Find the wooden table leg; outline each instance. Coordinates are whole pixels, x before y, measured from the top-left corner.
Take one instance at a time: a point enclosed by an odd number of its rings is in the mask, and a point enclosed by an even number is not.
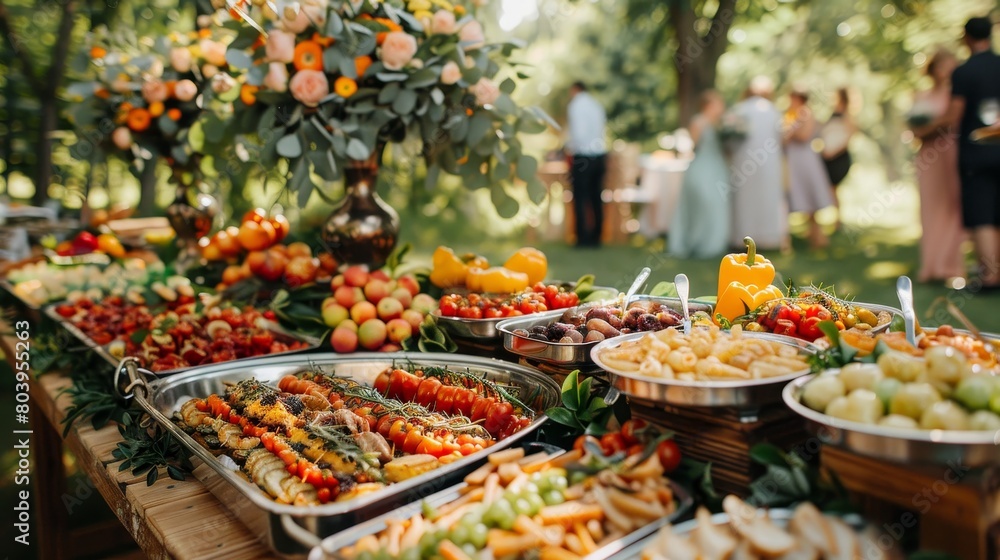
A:
[[[35,502],[32,527],[40,558],[60,560],[68,557],[66,537],[69,533],[68,526],[68,513],[62,499],[66,492],[66,475],[63,460],[63,447],[60,435],[45,416],[37,402],[32,398],[30,413],[33,465],[32,479]]]

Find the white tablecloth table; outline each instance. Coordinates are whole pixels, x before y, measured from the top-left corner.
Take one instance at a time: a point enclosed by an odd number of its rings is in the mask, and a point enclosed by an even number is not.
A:
[[[664,235],[669,231],[670,225],[679,200],[684,173],[689,165],[689,159],[676,159],[654,158],[650,156],[643,156],[639,183],[638,198],[644,201],[645,205],[641,212],[639,233],[648,238]]]

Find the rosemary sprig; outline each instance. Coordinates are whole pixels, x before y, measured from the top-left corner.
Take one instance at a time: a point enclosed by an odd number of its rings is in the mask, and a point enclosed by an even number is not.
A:
[[[123,461],[119,468],[120,472],[130,468],[134,475],[147,474],[146,479],[147,486],[154,484],[159,476],[158,467],[165,467],[168,475],[171,479],[183,481],[193,468],[186,451],[164,428],[157,423],[151,430],[142,426],[141,420],[143,413],[133,410],[124,414],[118,425],[118,429],[123,439],[112,453],[115,458]]]

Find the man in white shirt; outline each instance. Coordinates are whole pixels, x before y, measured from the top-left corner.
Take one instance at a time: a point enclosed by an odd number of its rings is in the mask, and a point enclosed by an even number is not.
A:
[[[577,247],[596,247],[600,245],[603,222],[603,202],[601,197],[606,169],[606,145],[605,136],[606,114],[604,109],[596,99],[587,92],[587,87],[583,83],[575,82],[570,91],[571,100],[568,106],[568,131],[567,150],[572,157],[571,172],[576,229]]]

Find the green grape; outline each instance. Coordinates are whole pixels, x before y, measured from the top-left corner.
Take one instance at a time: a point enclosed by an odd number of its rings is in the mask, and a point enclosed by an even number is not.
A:
[[[478,548],[471,543],[465,543],[461,547],[465,553],[471,557],[475,556],[478,552]]]
[[[430,556],[437,548],[438,542],[434,533],[426,532],[419,538],[418,547],[422,556]]]
[[[510,502],[503,500],[497,500],[491,507],[491,517],[495,525],[500,528],[506,530],[512,529],[516,518],[516,514]]]
[[[529,515],[533,516],[537,514],[546,504],[541,495],[536,493],[528,496],[526,498],[531,505],[532,511]]]
[[[486,545],[488,533],[488,527],[482,523],[477,523],[472,529],[470,533],[470,544],[474,545],[478,549],[483,549]]]
[[[465,513],[459,521],[459,524],[464,526],[469,529],[473,527],[482,522],[483,517],[481,513],[477,511]]]
[[[587,474],[582,471],[574,471],[570,476],[570,482],[574,485],[579,484],[583,482],[587,479]]]
[[[532,511],[532,504],[527,500],[523,498],[518,498],[513,504],[513,508],[515,512],[519,515],[526,515],[530,516],[535,514]]]
[[[402,551],[398,558],[401,560],[421,560],[421,552],[420,548],[416,547],[411,547]]]
[[[551,490],[541,495],[546,505],[557,505],[562,503],[566,500],[562,492],[555,490]]]
[[[551,481],[552,489],[559,491],[564,491],[568,488],[569,484],[567,477],[563,475],[552,477]]]
[[[961,380],[951,397],[970,410],[974,411],[979,410],[985,410],[989,408],[993,383],[988,377],[982,376],[972,376]]]
[[[457,545],[461,546],[463,544],[470,541],[470,529],[466,526],[462,524],[458,524],[450,531],[450,540]]]
[[[538,485],[532,482],[529,482],[524,485],[519,493],[520,497],[525,498],[529,495],[535,494],[539,494],[540,492]]]

